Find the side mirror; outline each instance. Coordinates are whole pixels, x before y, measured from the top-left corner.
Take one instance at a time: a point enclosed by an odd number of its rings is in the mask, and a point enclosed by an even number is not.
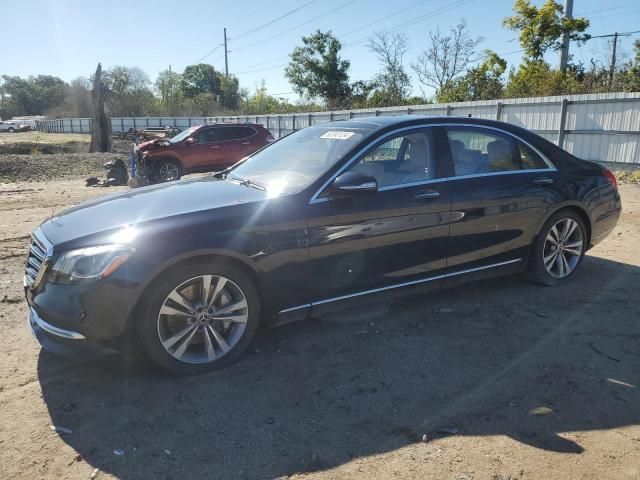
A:
[[[198,143],[197,139],[193,137],[190,137],[186,139],[185,142],[186,145],[192,145]]]
[[[336,192],[349,193],[377,192],[378,188],[377,180],[373,177],[363,173],[350,171],[339,175],[334,181],[332,185],[332,190]]]

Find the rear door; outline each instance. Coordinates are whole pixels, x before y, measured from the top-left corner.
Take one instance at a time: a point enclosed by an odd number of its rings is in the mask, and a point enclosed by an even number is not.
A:
[[[555,191],[556,168],[532,147],[509,133],[491,127],[469,126],[446,126],[445,130],[454,170],[451,186],[453,220],[451,224],[448,265],[452,272],[468,269],[488,267],[508,262],[517,263],[525,260],[537,227],[557,195]]]
[[[309,246],[312,299],[320,301],[379,288],[392,287],[445,273],[451,197],[450,193],[451,183],[439,180],[438,160],[435,156],[434,133],[430,128],[421,127],[403,130],[379,141],[341,172],[358,171],[374,177],[378,184],[378,191],[339,196],[331,193],[328,187],[312,199],[309,208]]]

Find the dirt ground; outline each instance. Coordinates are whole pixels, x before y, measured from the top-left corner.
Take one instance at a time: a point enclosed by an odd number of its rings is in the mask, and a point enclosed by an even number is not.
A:
[[[44,218],[87,197],[116,191],[86,188],[81,179],[0,184],[0,477],[29,479],[148,478],[291,478],[302,479],[366,478],[455,479],[640,479],[640,255],[640,185],[621,185],[625,212],[612,236],[591,251],[570,285],[552,288],[533,285],[515,276],[472,284],[449,291],[408,296],[290,325],[260,335],[248,354],[226,369],[197,377],[177,378],[146,370],[125,368],[116,357],[75,363],[41,351],[28,329],[21,281],[28,234]],[[54,433],[50,425],[68,428],[72,433]]]

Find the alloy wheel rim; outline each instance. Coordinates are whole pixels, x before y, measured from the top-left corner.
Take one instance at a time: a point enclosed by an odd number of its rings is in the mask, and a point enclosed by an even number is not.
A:
[[[169,181],[174,180],[178,178],[178,169],[176,165],[167,163],[161,166],[159,173],[162,180],[165,181]]]
[[[545,268],[550,275],[555,278],[564,278],[571,274],[575,269],[583,253],[583,236],[581,228],[575,220],[570,218],[564,218],[553,225],[546,236],[543,251],[543,260]]]
[[[201,275],[190,279],[180,284],[167,295],[158,314],[157,329],[160,341],[166,352],[179,361],[189,363],[209,363],[217,360],[225,355],[238,344],[244,333],[248,319],[248,303],[245,295],[238,285],[226,277],[213,275]]]

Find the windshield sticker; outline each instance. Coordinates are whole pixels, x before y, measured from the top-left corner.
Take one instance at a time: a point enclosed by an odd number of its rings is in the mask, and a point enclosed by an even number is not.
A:
[[[326,139],[333,139],[344,140],[348,139],[355,134],[353,133],[355,132],[337,131],[329,131],[325,133],[319,138]]]

